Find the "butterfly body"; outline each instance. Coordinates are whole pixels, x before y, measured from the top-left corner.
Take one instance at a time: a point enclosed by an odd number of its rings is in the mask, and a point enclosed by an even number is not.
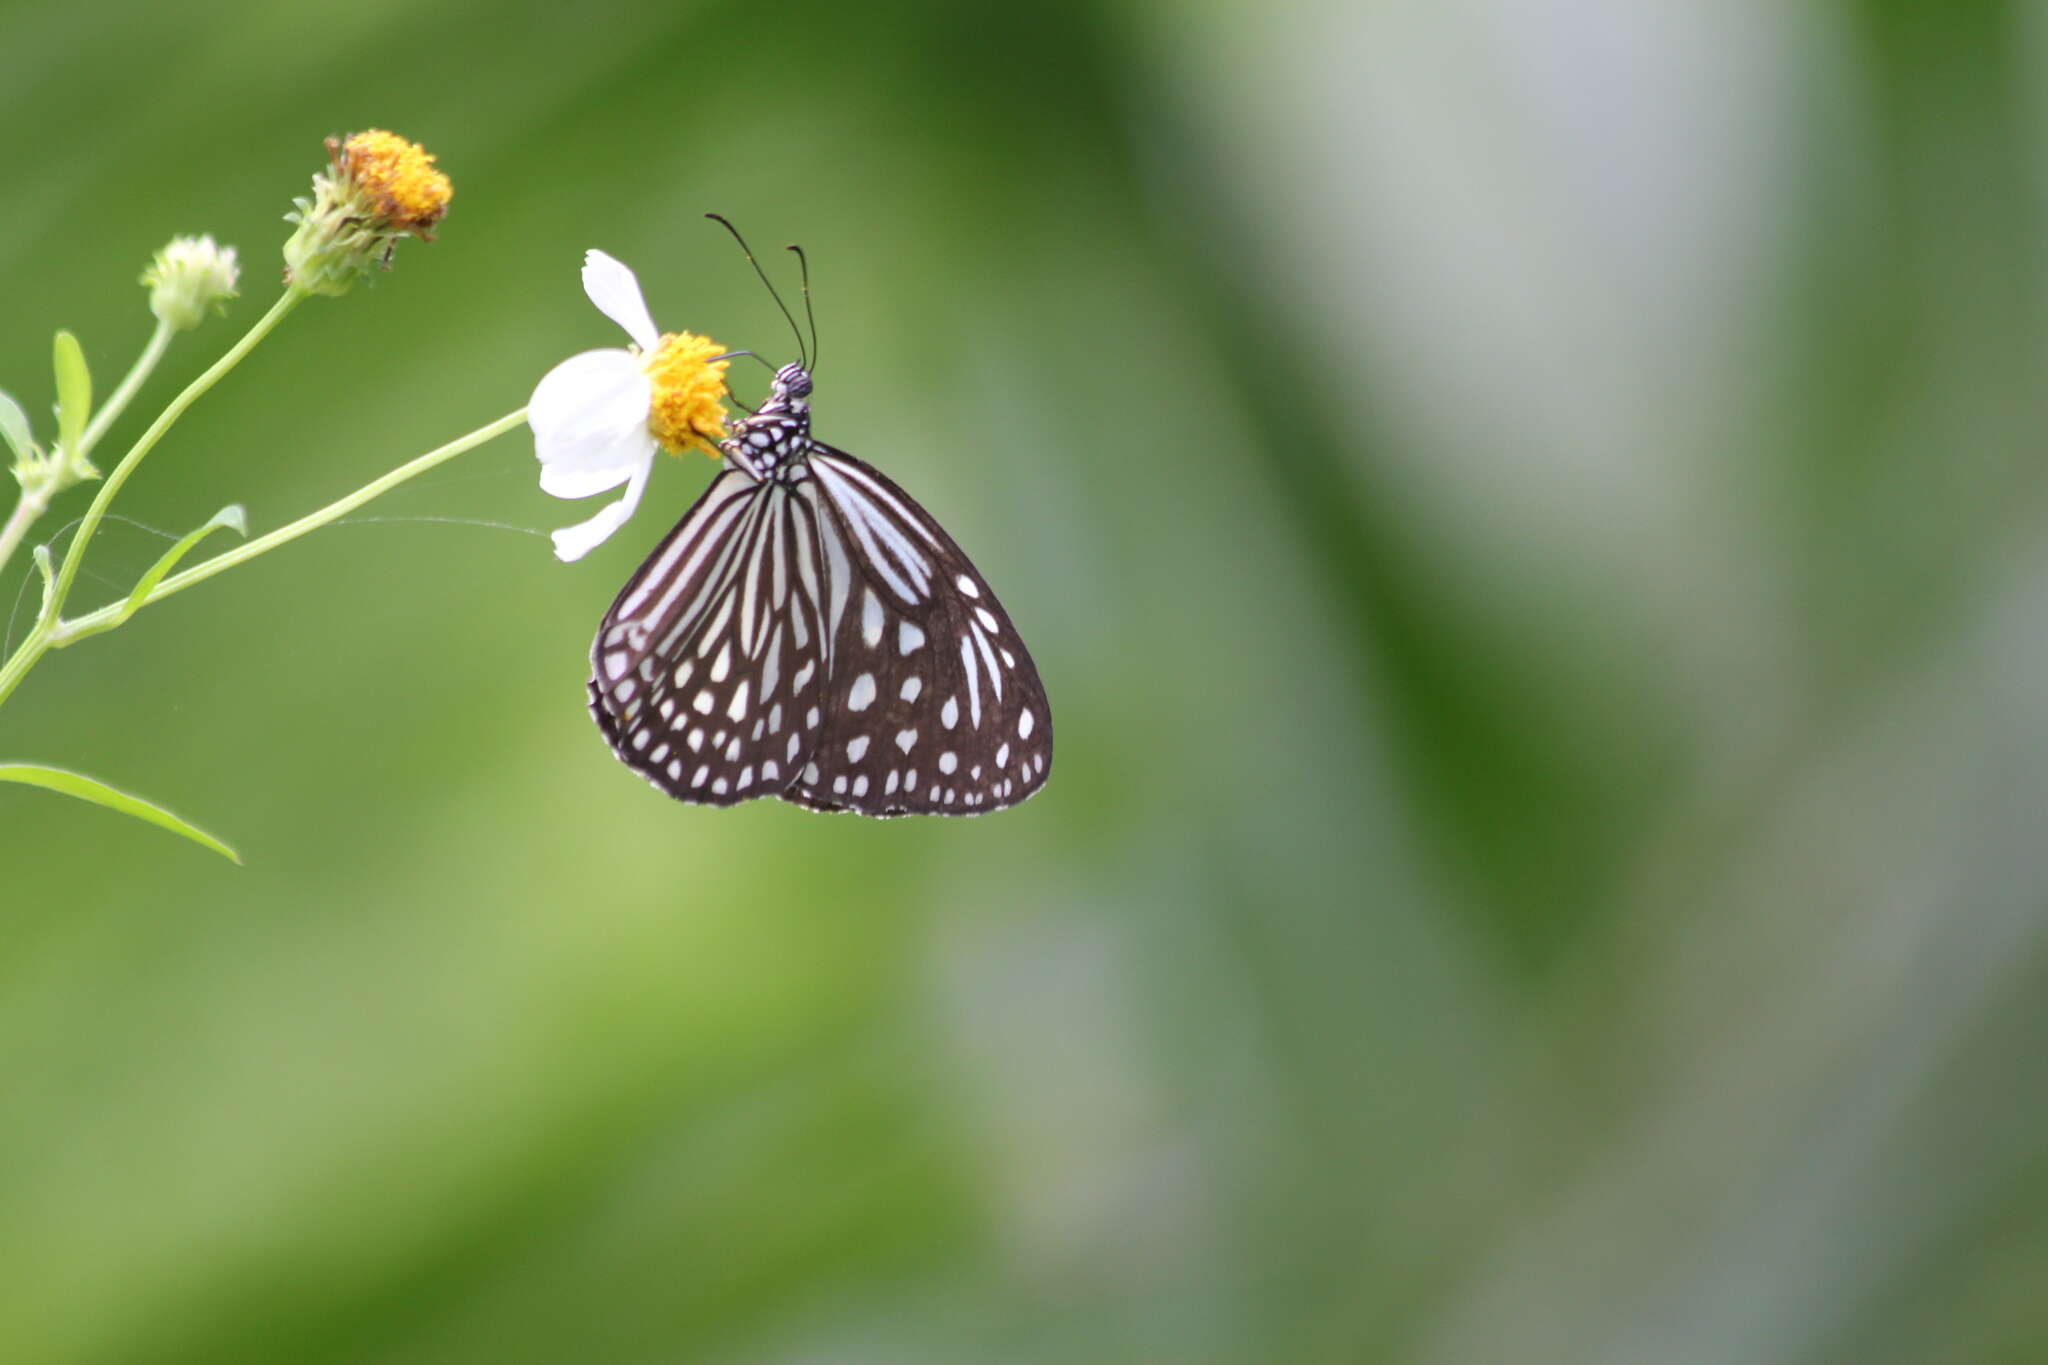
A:
[[[718,444],[730,462],[758,479],[774,478],[791,483],[807,475],[806,461],[812,450],[808,399],[812,379],[801,366],[792,364],[777,371],[770,399],[751,415],[734,424],[732,434]]]
[[[793,364],[778,371],[770,399],[720,443],[728,465],[624,587],[599,627],[588,689],[592,714],[619,758],[677,799],[721,806],[772,794],[812,809],[875,815],[978,814],[1018,803],[1044,785],[1051,761],[1051,715],[1025,644],[977,570],[930,514],[872,466],[811,437],[808,370]]]

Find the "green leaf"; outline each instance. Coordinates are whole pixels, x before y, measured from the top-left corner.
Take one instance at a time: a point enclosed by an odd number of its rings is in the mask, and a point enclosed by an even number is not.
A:
[[[227,526],[246,539],[248,532],[246,512],[242,506],[236,504],[225,507],[206,523],[181,539],[145,573],[131,593],[120,614],[108,627],[124,623],[143,605],[150,593],[192,549],[214,530]]]
[[[69,458],[78,459],[84,457],[80,447],[90,414],[92,393],[89,370],[80,344],[70,332],[61,330],[56,333],[54,347],[54,366],[59,408],[60,447]]]
[[[35,453],[32,428],[27,415],[18,402],[4,391],[0,391],[0,437],[18,459],[27,460]]]
[[[0,764],[0,780],[44,788],[104,806],[171,831],[215,851],[239,865],[243,861],[234,850],[219,840],[167,811],[143,799],[71,771],[28,764]]]

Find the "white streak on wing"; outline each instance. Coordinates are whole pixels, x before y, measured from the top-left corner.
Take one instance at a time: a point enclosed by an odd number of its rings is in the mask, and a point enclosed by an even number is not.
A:
[[[872,476],[849,462],[824,455],[815,455],[812,460],[813,467],[823,464],[849,480],[856,482],[876,499],[889,505],[903,522],[909,525],[926,541],[936,548],[940,542],[924,524],[925,518],[918,515],[893,493]]]
[[[816,510],[815,503],[811,501],[807,515],[791,515],[790,520],[798,540],[797,561],[801,589],[815,610],[822,610],[822,599],[818,580],[819,560],[814,544]],[[803,619],[806,613],[799,610],[791,614],[796,618],[796,643],[800,649],[808,646]]]
[[[787,495],[778,500],[776,523],[774,528],[773,589],[773,605],[778,612],[785,607],[788,589],[788,566],[790,523],[794,520]]]
[[[967,637],[963,635],[960,641],[961,658],[969,689],[971,723],[973,727],[978,728],[981,716],[978,670],[974,649]]]
[[[716,526],[708,527],[702,543],[702,552],[693,554],[672,579],[659,601],[647,610],[644,620],[650,623],[665,622],[670,626],[658,651],[666,654],[691,630],[727,582],[737,557],[743,548],[760,507],[760,499],[751,497],[743,504],[733,505]],[[696,596],[677,609],[677,602],[694,578],[700,586]]]
[[[875,570],[901,599],[914,605],[929,595],[929,563],[868,498],[846,480],[837,466],[814,464],[828,493],[853,529]],[[886,557],[877,543],[877,534],[888,546],[892,554]],[[915,583],[914,588],[897,570],[898,563]]]
[[[806,484],[803,491],[812,498],[813,508],[817,511],[816,528],[824,553],[825,575],[830,601],[826,635],[827,642],[836,639],[850,594],[852,573],[848,554],[832,517],[816,505],[815,495],[810,493],[811,485]]]
[[[987,667],[995,700],[1000,701],[1002,697],[1002,670],[998,668],[992,645],[976,624],[970,624],[974,640]]]
[[[685,587],[690,574],[695,572],[695,559],[688,565],[648,616],[650,621],[669,620],[669,628],[653,651],[664,656],[673,653],[679,643],[698,623],[713,601],[722,596],[736,558],[748,537],[746,525],[736,525],[719,537],[716,561],[702,574],[700,591],[681,611],[670,616],[672,606]],[[749,521],[758,513],[760,504],[755,500],[734,515]]]
[[[633,593],[621,602],[615,616],[621,619],[633,617],[657,585],[669,583],[678,561],[703,544],[706,531],[735,498],[755,486],[755,481],[735,470],[726,473],[699,511],[698,521],[705,530],[678,538],[642,576]],[[689,577],[687,569],[679,577]]]
[[[762,604],[761,583],[766,557],[777,529],[782,500],[786,497],[779,488],[771,487],[761,496],[768,505],[754,531],[750,556],[745,575],[740,618],[740,641],[742,652],[749,657],[757,656],[761,647],[760,630],[765,624],[765,615],[759,611]]]
[[[761,697],[764,703],[773,696],[779,677],[779,660],[783,630],[779,621],[769,639],[763,664],[761,688]]]
[[[721,636],[732,614],[735,602],[734,594],[724,591],[720,596],[720,604],[719,611],[707,628],[702,631],[697,649],[700,657],[708,653],[711,644]]]

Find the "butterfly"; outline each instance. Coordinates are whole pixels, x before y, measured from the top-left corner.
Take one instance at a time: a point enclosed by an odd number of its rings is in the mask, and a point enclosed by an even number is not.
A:
[[[878,816],[979,814],[1018,804],[1046,784],[1052,759],[1052,718],[1041,680],[1025,643],[983,576],[932,516],[881,471],[811,435],[814,339],[804,359],[776,370],[768,399],[719,442],[726,467],[621,589],[600,625],[593,645],[588,707],[616,756],[659,788],[683,801],[722,806],[772,795],[814,810]]]

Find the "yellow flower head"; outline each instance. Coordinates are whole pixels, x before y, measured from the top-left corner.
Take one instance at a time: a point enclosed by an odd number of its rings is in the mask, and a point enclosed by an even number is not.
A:
[[[731,361],[722,358],[726,349],[706,337],[686,332],[664,334],[644,363],[653,391],[648,428],[670,454],[680,454],[693,447],[716,459],[720,456],[715,443],[726,436],[725,412],[726,374]]]
[[[377,129],[326,140],[330,167],[314,178],[312,198],[298,198],[288,219],[299,226],[285,248],[286,281],[298,290],[329,295],[343,294],[374,265],[389,269],[399,237],[409,235],[431,240],[433,227],[445,216],[452,193],[451,180],[434,166],[434,157],[418,145],[387,131]]]
[[[418,145],[390,132],[374,129],[350,135],[344,143],[328,139],[329,154],[339,170],[343,168],[391,227],[430,239],[432,227],[444,217],[453,191],[448,176],[434,167],[435,157]]]

